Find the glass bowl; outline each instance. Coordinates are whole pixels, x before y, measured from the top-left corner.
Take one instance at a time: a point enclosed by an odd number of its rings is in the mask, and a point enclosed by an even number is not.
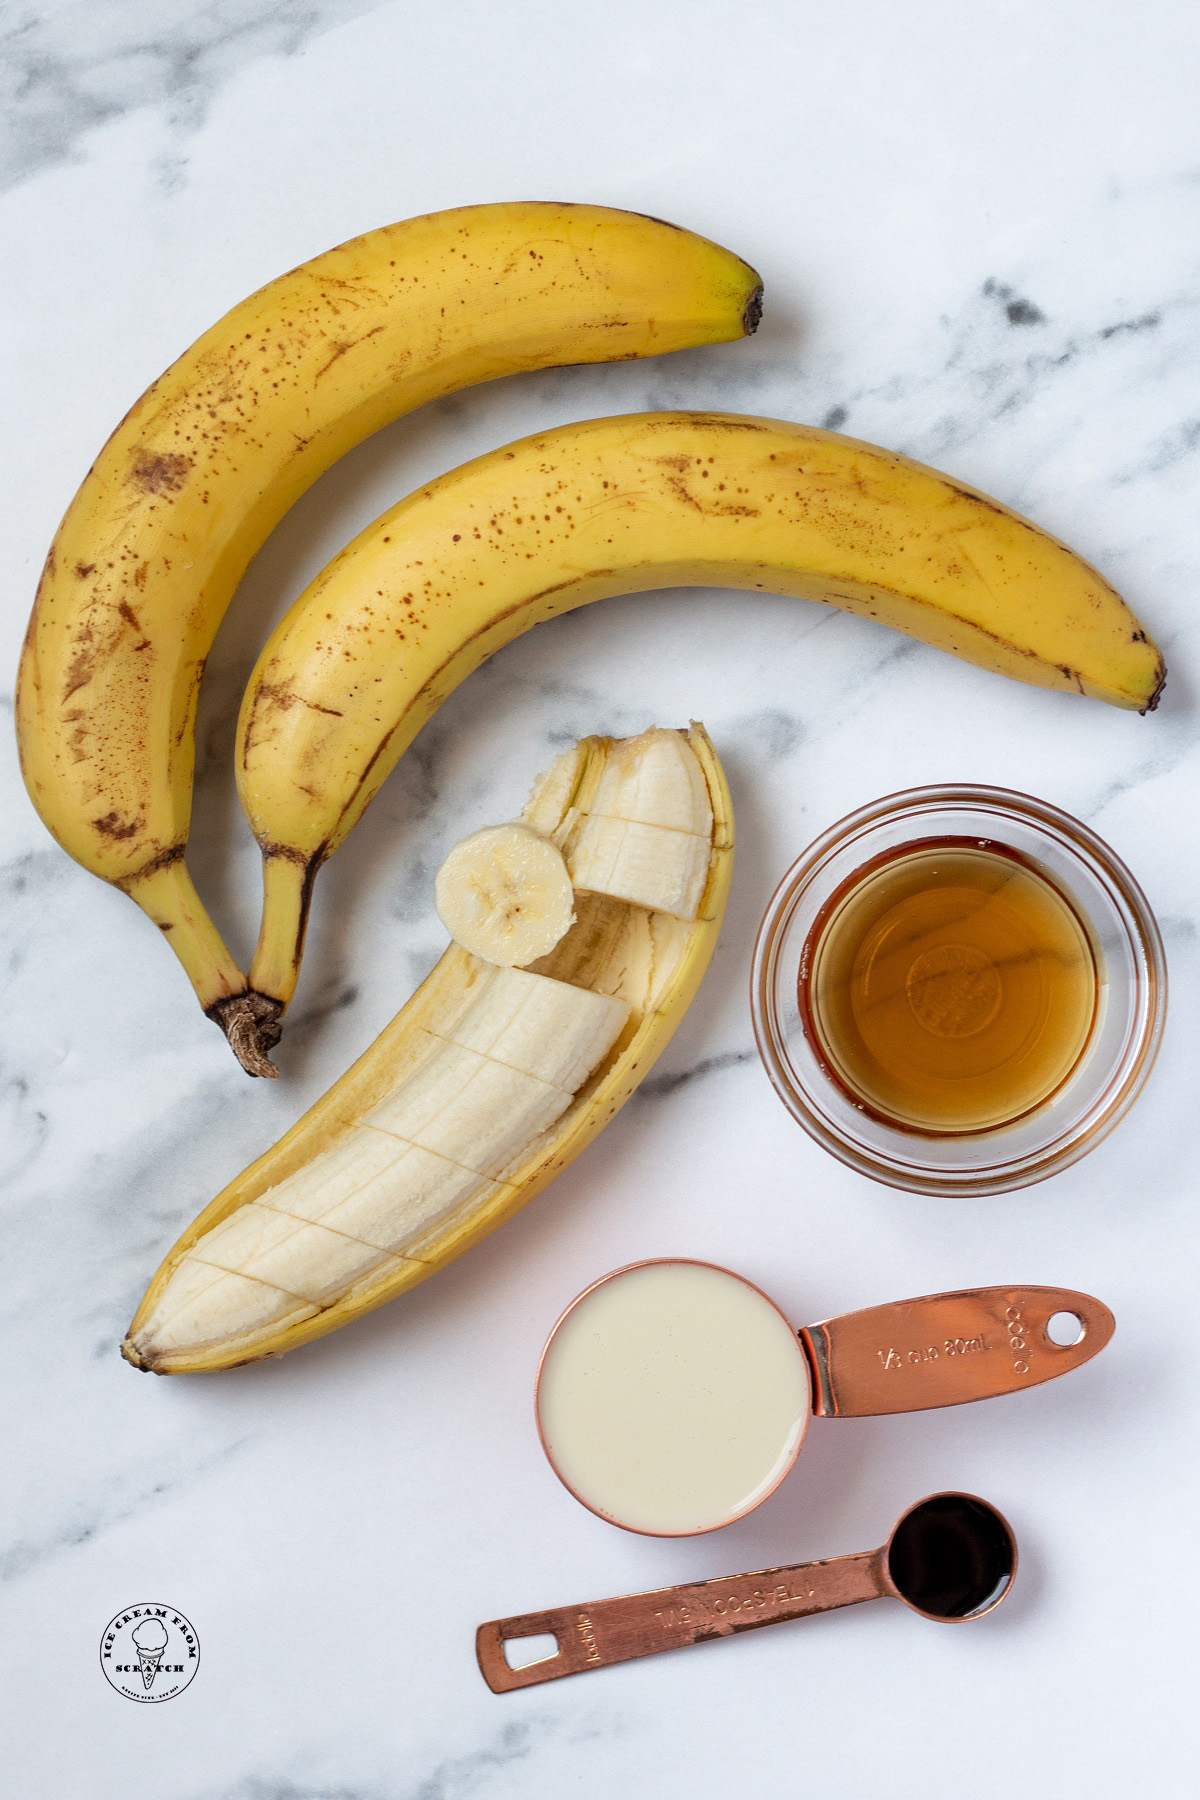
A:
[[[1066,1168],[1092,1149],[1125,1116],[1147,1079],[1160,1043],[1166,1011],[1166,966],[1160,934],[1146,899],[1127,868],[1104,842],[1075,818],[1036,798],[1005,789],[966,785],[925,787],[887,796],[851,814],[813,843],[787,872],[767,908],[754,949],[750,1005],[759,1052],[775,1089],[798,1122],[834,1156],[858,1171],[891,1186],[928,1194],[991,1194],[1028,1186]],[[927,1134],[893,1125],[871,1113],[830,1075],[818,1047],[806,1032],[799,992],[801,957],[814,926],[833,896],[868,864],[924,839],[970,839],[1011,850],[1067,897],[1090,939],[1098,973],[1097,1011],[1086,1047],[1067,1079],[1041,1105],[1003,1126],[951,1134]]]

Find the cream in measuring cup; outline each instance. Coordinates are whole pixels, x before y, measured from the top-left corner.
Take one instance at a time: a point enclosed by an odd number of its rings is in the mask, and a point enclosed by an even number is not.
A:
[[[726,1269],[692,1260],[654,1260],[618,1270],[589,1287],[564,1312],[547,1342],[539,1367],[536,1400],[539,1433],[551,1465],[570,1491],[596,1514],[628,1530],[669,1537],[717,1529],[748,1513],[774,1491],[795,1462],[812,1414],[850,1416],[921,1410],[1017,1391],[1077,1367],[1101,1350],[1115,1328],[1111,1313],[1100,1301],[1074,1291],[1044,1287],[990,1288],[924,1297],[856,1312],[796,1331],[773,1301],[755,1285]]]

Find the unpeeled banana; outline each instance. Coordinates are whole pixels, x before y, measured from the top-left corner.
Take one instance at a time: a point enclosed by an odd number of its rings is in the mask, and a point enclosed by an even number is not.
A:
[[[570,857],[600,795],[654,835],[640,870],[645,890],[680,895],[679,866],[692,867],[691,839],[707,843],[704,881],[680,915],[582,888],[574,894],[576,917],[559,941],[529,968],[498,966],[453,943],[405,1008],[358,1062],[283,1139],[232,1183],[183,1234],[147,1290],[121,1349],[129,1362],[160,1373],[218,1369],[286,1351],[347,1322],[420,1281],[473,1244],[532,1198],[593,1139],[644,1078],[684,1014],[714,947],[728,892],[733,848],[732,814],[723,772],[702,726],[685,733],[655,730],[629,740],[586,739],[561,758],[534,789],[520,826]],[[525,894],[531,916],[540,909],[536,882]],[[551,899],[550,929],[562,918]]]
[[[755,271],[719,246],[661,221],[601,207],[550,203],[506,203],[458,209],[382,228],[316,257],[244,300],[185,352],[135,404],[105,445],[66,514],[48,556],[25,643],[17,692],[18,732],[25,783],[46,825],[73,858],[135,899],[167,936],[207,1013],[221,1025],[250,1073],[273,1074],[266,1052],[277,1037],[278,1001],[253,992],[207,916],[186,869],[198,686],[217,626],[249,560],[290,505],[342,453],[387,422],[439,395],[520,370],[637,357],[736,338],[756,328],[762,291]],[[280,689],[280,708],[306,703]]]
[[[700,584],[780,591],[865,614],[981,666],[1037,685],[1093,695],[1120,707],[1152,709],[1164,680],[1163,658],[1117,592],[1069,549],[996,502],[901,456],[833,433],[764,419],[715,414],[663,413],[587,421],[525,439],[452,471],[394,506],[333,560],[295,603],[264,648],[242,703],[236,768],[239,791],[264,856],[264,912],[249,981],[253,990],[281,1009],[295,989],[314,874],[346,836],[424,721],[484,658],[535,624],[598,598],[639,589]],[[705,833],[697,832],[675,896],[648,898],[642,877],[655,863],[654,830],[684,831],[672,806],[689,806],[684,770],[660,819],[630,826],[624,788],[642,777],[612,761],[594,808],[567,855],[575,888],[595,886],[644,905],[684,908],[705,876]],[[567,802],[579,771],[572,765],[552,773]]]

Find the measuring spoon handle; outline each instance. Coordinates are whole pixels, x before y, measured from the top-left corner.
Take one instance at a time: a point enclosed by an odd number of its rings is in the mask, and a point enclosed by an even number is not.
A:
[[[506,1692],[612,1664],[878,1598],[886,1592],[883,1549],[821,1561],[771,1569],[491,1621],[478,1627],[475,1648],[480,1669],[492,1692]],[[558,1649],[547,1658],[514,1670],[505,1658],[505,1641],[546,1634],[554,1635]]]
[[[1019,1391],[1065,1373],[1090,1360],[1107,1344],[1116,1326],[1110,1309],[1094,1297],[1072,1290],[1037,1285],[972,1289],[916,1298],[849,1313],[799,1331],[813,1373],[814,1413],[832,1416],[877,1415],[936,1408]],[[1065,1347],[1052,1340],[1046,1327],[1056,1314],[1074,1315],[1079,1325],[1078,1339]]]

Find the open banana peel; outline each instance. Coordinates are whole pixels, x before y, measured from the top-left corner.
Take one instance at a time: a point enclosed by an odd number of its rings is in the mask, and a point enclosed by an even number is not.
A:
[[[655,1063],[687,1009],[714,949],[729,890],[733,849],[732,809],[723,770],[702,726],[685,732],[656,729],[627,740],[586,738],[561,755],[536,785],[519,824],[489,829],[501,837],[491,863],[475,854],[455,876],[454,851],[444,867],[438,909],[456,932],[464,919],[475,951],[454,941],[391,1025],[282,1140],[234,1180],[183,1233],[151,1283],[121,1348],[138,1368],[164,1373],[215,1370],[285,1352],[351,1321],[421,1281],[484,1237],[541,1191],[609,1122]],[[562,934],[547,953],[522,967],[513,966],[511,947],[546,920]],[[535,837],[549,854],[522,883],[522,837]],[[569,874],[574,917],[563,914],[560,886],[551,878],[557,856]]]

